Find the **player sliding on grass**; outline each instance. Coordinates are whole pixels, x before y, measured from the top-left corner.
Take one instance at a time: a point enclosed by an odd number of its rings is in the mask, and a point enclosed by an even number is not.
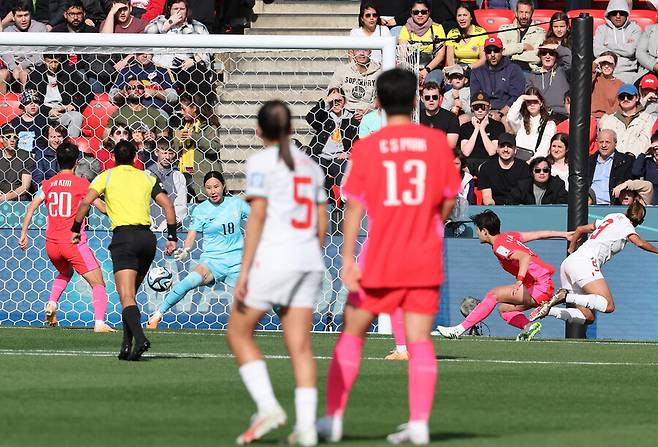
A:
[[[239,276],[243,247],[242,227],[250,211],[249,205],[241,199],[225,196],[226,187],[223,175],[217,171],[209,171],[204,178],[204,186],[209,199],[197,206],[192,213],[192,223],[183,246],[174,253],[175,260],[182,261],[188,258],[198,232],[203,233],[203,253],[196,268],[181,281],[173,287],[157,311],[148,319],[147,328],[155,329],[165,313],[183,299],[189,291],[203,285],[211,285],[220,280],[230,287],[234,287]]]
[[[522,330],[516,340],[531,340],[541,329],[541,324],[530,322],[523,312],[528,309],[541,305],[552,297],[554,290],[552,276],[555,270],[552,266],[544,262],[529,248],[524,243],[539,239],[556,238],[571,239],[571,233],[557,231],[515,232],[500,233],[501,224],[497,215],[490,209],[471,217],[476,226],[480,243],[491,245],[494,253],[504,270],[516,277],[516,284],[497,287],[488,292],[482,301],[460,324],[450,327],[437,326],[437,333],[448,338],[457,338],[476,324],[487,318],[498,303],[501,317],[509,324]]]
[[[81,229],[81,240],[79,244],[72,244],[70,238],[70,230],[78,205],[86,194],[90,184],[87,180],[74,175],[73,171],[80,154],[78,147],[72,143],[64,142],[58,147],[56,156],[60,171],[56,176],[42,182],[39,190],[27,209],[19,241],[20,248],[25,251],[29,243],[27,231],[35,211],[42,203],[46,203],[48,214],[46,236],[46,254],[60,274],[55,278],[45,309],[45,322],[51,326],[57,326],[56,310],[58,301],[72,278],[74,271],[83,277],[91,287],[95,322],[94,332],[115,332],[105,322],[108,300],[104,279],[99,264],[87,243],[86,233]],[[93,203],[100,211],[105,212],[105,207],[102,201],[98,200]]]
[[[411,72],[395,69],[382,73],[376,83],[377,97],[387,116],[387,126],[356,143],[351,151],[351,164],[343,185],[343,191],[347,198],[344,226],[343,260],[342,279],[350,293],[345,311],[343,331],[336,344],[328,374],[326,397],[326,415],[318,421],[318,434],[327,441],[338,442],[342,437],[343,416],[350,391],[359,371],[365,334],[378,313],[393,313],[398,307],[404,310],[404,326],[410,358],[408,363],[409,389],[409,420],[397,432],[388,436],[388,441],[394,444],[408,443],[429,444],[429,420],[433,404],[437,374],[436,356],[430,334],[439,303],[439,288],[443,278],[443,223],[453,208],[460,183],[450,147],[443,132],[411,123],[411,114],[415,103],[417,79]],[[364,212],[368,217],[368,237],[357,265],[354,253]]]
[[[310,332],[315,302],[321,293],[324,266],[322,246],[327,228],[327,214],[323,175],[316,163],[290,142],[291,116],[289,108],[280,101],[269,101],[259,110],[257,131],[267,149],[249,158],[247,165],[247,198],[251,203],[251,211],[247,224],[243,259],[240,276],[235,287],[235,301],[229,318],[228,342],[238,364],[241,378],[257,407],[249,428],[236,439],[238,444],[251,443],[286,422],[286,414],[275,397],[262,353],[254,341],[254,330],[261,319],[273,306],[278,305],[286,345],[294,370],[296,387],[295,392],[296,424],[289,443],[310,446],[317,444],[315,422],[317,402],[316,367],[312,353]]]
[[[560,274],[562,287],[554,297],[531,313],[530,320],[535,320],[549,315],[561,320],[582,324],[592,323],[596,317],[594,311],[609,313],[614,312],[615,306],[612,294],[606,281],[601,272],[602,266],[615,255],[622,251],[628,240],[645,251],[658,254],[658,247],[640,238],[635,228],[643,223],[647,210],[637,198],[627,209],[626,214],[612,213],[593,223],[577,227],[568,249],[570,255],[561,263]],[[577,248],[577,242],[583,235],[592,233],[587,241]],[[575,304],[576,308],[559,308],[554,306],[564,302]]]

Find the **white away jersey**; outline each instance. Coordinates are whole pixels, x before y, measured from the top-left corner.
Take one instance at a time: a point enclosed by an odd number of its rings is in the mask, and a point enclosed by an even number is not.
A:
[[[636,229],[630,221],[624,214],[618,213],[614,213],[605,216],[603,219],[596,220],[594,224],[595,230],[590,237],[576,252],[597,259],[599,267],[609,260],[613,256],[622,251],[627,242],[628,236],[636,233]]]
[[[317,237],[317,226],[318,220],[316,204],[326,202],[327,198],[324,189],[324,176],[318,165],[309,157],[291,144],[291,152],[295,165],[295,171],[291,172],[279,156],[278,146],[272,146],[250,157],[247,163],[247,199],[258,197],[267,198],[267,214],[261,239],[255,256],[254,265],[260,265],[275,269],[302,271],[324,271],[324,264],[321,250]]]

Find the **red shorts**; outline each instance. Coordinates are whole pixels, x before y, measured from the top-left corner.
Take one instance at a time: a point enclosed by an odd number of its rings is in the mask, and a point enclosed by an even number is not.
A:
[[[72,267],[78,274],[82,275],[100,267],[93,253],[86,243],[73,244],[71,243],[56,243],[46,241],[46,251],[51,261],[59,272],[64,275],[68,276]]]
[[[538,306],[542,304],[542,303],[551,299],[554,293],[554,284],[551,277],[537,281],[536,281],[529,285],[525,285],[529,293]]]
[[[398,308],[402,308],[404,311],[431,315],[435,315],[439,309],[440,299],[439,288],[438,287],[420,288],[376,288],[360,289],[359,292],[353,292],[348,294],[347,303],[374,314],[391,314]]]

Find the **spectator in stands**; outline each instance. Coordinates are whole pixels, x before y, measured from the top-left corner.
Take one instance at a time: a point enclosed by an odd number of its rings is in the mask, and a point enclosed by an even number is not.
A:
[[[454,152],[455,157],[454,162],[461,176],[461,190],[459,193],[459,197],[463,198],[469,205],[476,205],[475,186],[475,178],[468,170],[465,156],[455,147]]]
[[[359,138],[364,138],[372,133],[376,132],[386,125],[387,121],[386,115],[383,109],[379,108],[375,108],[375,109],[365,114],[361,120],[359,124],[358,130],[358,134]]]
[[[512,105],[507,116],[508,122],[510,127],[516,134],[517,157],[523,160],[527,160],[537,157],[547,157],[551,139],[556,131],[556,126],[555,122],[551,120],[542,93],[536,87],[530,87],[525,94],[520,96]]]
[[[118,121],[130,125],[137,122],[142,123],[159,137],[167,135],[168,131],[166,118],[160,112],[158,108],[152,105],[148,106],[144,106],[145,94],[145,87],[143,83],[136,79],[129,79],[124,86],[124,94],[126,101],[125,105],[118,108],[110,117],[107,123],[106,133],[104,137],[108,137],[107,128],[112,128]]]
[[[399,37],[401,31],[410,16],[411,5],[415,0],[370,0],[375,4],[382,15],[382,23],[391,28],[391,32],[395,37]],[[431,18],[434,22],[442,25],[444,28],[449,30],[457,26],[456,17],[456,10],[459,4],[459,0],[432,0]]]
[[[382,25],[379,12],[374,3],[365,1],[361,4],[358,21],[359,26],[350,30],[350,36],[357,37],[390,37],[391,33],[387,27]],[[381,50],[374,50],[371,54],[371,59],[380,64],[382,60],[382,54]]]
[[[528,164],[515,158],[516,153],[515,136],[509,133],[504,133],[499,136],[497,149],[498,157],[485,162],[480,168],[477,181],[478,187],[482,193],[483,206],[512,204],[511,191],[516,185],[520,181],[531,177]]]
[[[594,35],[593,48],[594,56],[599,57],[606,51],[611,51],[617,55],[617,62],[614,76],[626,83],[633,83],[647,71],[638,64],[635,54],[642,32],[641,27],[634,21],[629,19],[630,8],[627,0],[610,0],[606,10],[605,23],[597,27]]]
[[[450,29],[447,35],[447,39],[454,39],[446,41],[446,70],[457,63],[464,68],[473,69],[485,64],[486,58],[483,49],[487,37],[485,29],[479,26],[476,19],[471,5],[462,2],[457,9],[456,14],[457,27]]]
[[[32,172],[32,180],[35,191],[40,187],[42,181],[50,179],[59,173],[59,167],[56,156],[56,152],[58,148],[64,141],[67,137],[67,131],[65,127],[58,124],[50,124],[47,130],[47,146],[43,148],[38,147],[34,150],[33,155],[35,166]]]
[[[155,152],[157,135],[142,122],[136,121],[129,126],[132,136],[132,142],[136,145],[137,153],[135,164],[136,168],[143,169],[156,162],[157,158]]]
[[[653,24],[646,27],[640,36],[636,51],[636,57],[639,64],[642,68],[653,74],[658,74],[658,24]]]
[[[16,132],[18,139],[17,148],[32,154],[37,147],[45,148],[46,142],[45,132],[48,124],[46,117],[42,114],[40,109],[43,102],[43,98],[36,90],[30,89],[25,89],[20,97],[20,106],[23,112],[20,116],[14,118],[10,123]]]
[[[153,63],[153,54],[149,53],[139,53],[127,56],[134,61],[119,72],[115,82],[109,93],[111,98],[116,104],[121,105],[125,103],[127,91],[125,87],[129,81],[136,80],[143,84],[144,88],[144,94],[142,100],[142,104],[146,107],[154,106],[164,113],[166,119],[168,119],[178,101],[178,93],[174,87],[175,81],[173,74],[169,69],[158,66]]]
[[[459,134],[459,120],[454,114],[440,107],[441,97],[440,88],[437,83],[431,81],[425,83],[424,87],[421,94],[421,100],[422,104],[420,112],[420,123],[432,128],[439,129],[446,133],[448,143],[453,149],[456,145]]]
[[[640,105],[645,112],[650,114],[653,118],[658,118],[658,96],[657,92],[658,88],[658,79],[652,72],[642,77],[640,84]]]
[[[380,70],[380,65],[370,59],[371,50],[359,50],[353,50],[353,60],[337,69],[330,82],[328,88],[340,88],[345,92],[347,102],[346,109],[353,111],[357,120],[361,120],[363,115],[374,109],[375,93],[375,82]]]
[[[486,94],[490,102],[494,118],[500,121],[507,113],[513,102],[524,92],[525,80],[522,72],[519,66],[513,63],[502,54],[503,48],[502,41],[497,37],[489,37],[485,42],[484,49],[486,60],[486,64],[473,70],[470,77],[470,92],[472,97],[477,93],[481,91]]]
[[[1,87],[3,83],[8,84],[12,78],[21,84],[21,90],[26,85],[30,71],[37,65],[42,64],[42,60],[39,54],[35,53],[28,54],[22,53],[9,52],[0,56],[6,65],[6,68],[0,70],[0,91],[4,92]],[[13,16],[13,24],[6,27],[3,32],[47,32],[47,28],[45,24],[32,19],[32,2],[29,0],[16,0],[11,9]]]
[[[538,89],[545,99],[547,108],[553,120],[558,121],[564,121],[567,117],[566,110],[564,106],[564,96],[569,90],[569,74],[571,66],[571,53],[570,49],[560,45],[553,40],[547,40],[539,47],[538,53],[541,63],[541,67],[530,75],[526,84],[526,88],[533,87]]]
[[[612,193],[615,200],[615,204],[626,206],[630,205],[633,201],[637,199],[641,200],[644,204],[651,205],[654,192],[653,184],[651,182],[642,180],[627,180],[613,189]]]
[[[569,141],[568,134],[562,133],[556,133],[551,139],[549,154],[547,158],[551,167],[551,175],[559,177],[564,183],[567,190],[569,186],[568,179],[569,174],[568,159],[568,151]]]
[[[177,80],[184,86],[186,91],[193,93],[201,93],[205,101],[213,105],[216,101],[216,95],[212,86],[212,73],[210,69],[210,58],[207,53],[197,52],[191,53],[158,54],[154,59],[155,64],[172,69]],[[168,1],[168,3],[164,14],[157,17],[147,24],[144,32],[148,34],[200,34],[205,35],[209,34],[207,28],[200,22],[191,18],[190,0]]]
[[[597,152],[597,121],[595,117],[590,114],[589,137],[589,153],[590,155]],[[558,124],[556,128],[556,133],[563,133],[569,136],[570,119],[566,119]],[[564,103],[567,116],[570,116],[570,110],[571,101],[569,92],[565,93]]]
[[[84,2],[81,0],[66,0],[64,1],[59,1],[60,5],[64,5],[63,10],[63,15],[64,21],[53,25],[52,32],[63,32],[86,33],[98,33],[98,28],[94,25],[86,22],[87,14],[86,8]]]
[[[518,0],[516,7],[516,16],[512,24],[506,25],[502,25],[499,30],[498,35],[502,41],[503,49],[503,55],[507,56],[523,70],[524,74],[529,75],[531,71],[539,65],[539,58],[537,54],[537,50],[539,46],[545,39],[545,31],[539,26],[533,26],[537,22],[532,20],[532,16],[534,12],[534,8],[532,0]]]
[[[132,11],[131,0],[113,0],[111,9],[109,11],[106,19],[100,24],[100,33],[142,33],[145,27],[148,22],[140,18],[133,16]]]
[[[650,203],[653,204],[658,204],[658,133],[654,133],[651,139],[651,144],[646,153],[640,154],[633,163],[631,175],[633,179],[643,179],[652,183],[653,185],[653,197]]]
[[[591,107],[592,113],[597,119],[606,114],[614,113],[618,107],[618,101],[616,93],[620,87],[625,83],[613,76],[617,62],[617,55],[610,51],[606,51],[593,61],[592,86],[592,100]]]
[[[615,131],[610,129],[604,129],[599,132],[598,141],[598,153],[590,156],[589,160],[588,179],[588,183],[594,192],[596,199],[596,204],[611,204],[613,196],[612,192],[615,187],[620,184],[631,178],[632,174],[633,157],[616,150],[617,138]]]
[[[641,109],[639,102],[639,93],[636,87],[631,84],[625,84],[618,89],[617,93],[619,104],[619,109],[613,114],[605,114],[599,121],[598,130],[609,129],[614,130],[616,135],[616,149],[625,153],[631,153],[636,157],[641,153],[645,153],[650,144],[651,136],[651,130],[657,119]]]
[[[410,16],[404,25],[400,33],[399,40],[402,45],[407,44],[422,43],[420,55],[420,60],[419,67],[421,67],[418,74],[420,83],[433,81],[440,85],[443,80],[441,69],[445,56],[445,46],[434,39],[443,39],[446,37],[445,32],[441,24],[432,22],[434,21],[430,18],[431,9],[429,0],[412,1],[410,12]]]
[[[156,162],[150,165],[145,171],[156,177],[166,191],[175,208],[177,222],[179,226],[187,214],[187,191],[186,180],[184,176],[179,170],[175,168],[174,164],[177,159],[177,153],[173,141],[168,138],[159,138],[156,143]],[[151,230],[161,232],[167,230],[167,224],[166,219],[161,207],[152,201],[151,204]]]
[[[29,190],[31,185],[34,162],[30,153],[17,148],[18,139],[14,128],[10,125],[5,125],[2,129],[2,153],[0,156],[0,202],[18,200],[30,200]]]
[[[489,100],[484,92],[479,92],[472,97],[471,104],[471,108],[473,115],[470,121],[462,124],[459,130],[459,138],[458,147],[467,159],[467,165],[469,170],[473,175],[477,176],[481,165],[496,155],[497,151],[498,139],[505,131],[504,125],[499,121],[489,118],[490,104]]]
[[[347,166],[349,154],[352,144],[356,141],[359,123],[354,116],[354,112],[345,109],[345,95],[340,88],[333,88],[328,91],[328,95],[324,98],[319,100],[306,115],[306,120],[313,129],[315,133],[311,142],[311,155],[325,172],[325,187],[330,198],[333,185],[340,185]]]
[[[570,32],[570,20],[566,12],[558,11],[551,16],[550,22],[550,26],[546,34],[546,40],[551,39],[557,39],[561,46],[571,49],[572,45],[572,40]]]
[[[80,7],[84,10],[83,20],[89,27],[95,27],[106,18],[106,12],[111,6],[111,0],[51,0],[49,5],[51,16],[50,24],[55,28],[68,20],[67,16],[67,12],[73,4]]]
[[[221,144],[219,137],[219,120],[210,106],[197,96],[192,97],[188,94],[182,94],[180,100],[182,121],[175,132],[175,143],[180,155],[179,170],[185,174],[188,186],[188,200],[193,200],[196,196],[195,187],[203,185],[203,178],[206,173],[212,170],[222,172],[222,166],[220,154]]]
[[[81,74],[70,65],[61,63],[64,57],[60,55],[47,53],[43,55],[44,64],[36,67],[29,75],[26,88],[37,90],[44,99],[42,111],[49,119],[54,120],[66,127],[69,136],[74,137],[80,136],[83,119],[81,111],[90,101],[92,97],[91,87]]]
[[[531,160],[529,167],[533,177],[520,180],[510,193],[512,204],[529,205],[566,204],[568,200],[568,193],[565,187],[565,183],[559,177],[551,175],[551,169],[549,161],[546,157],[538,157]]]
[[[448,82],[452,88],[445,94],[440,107],[449,111],[458,117],[460,125],[471,120],[470,95],[470,89],[465,85],[468,80],[464,73],[464,71],[460,65],[455,65],[446,69],[446,75]]]

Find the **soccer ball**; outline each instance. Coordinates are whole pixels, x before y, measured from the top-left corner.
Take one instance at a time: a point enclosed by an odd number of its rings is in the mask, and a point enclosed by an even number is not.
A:
[[[167,268],[163,267],[155,267],[150,270],[147,276],[147,282],[150,288],[157,292],[162,292],[166,291],[171,287],[173,275]]]

